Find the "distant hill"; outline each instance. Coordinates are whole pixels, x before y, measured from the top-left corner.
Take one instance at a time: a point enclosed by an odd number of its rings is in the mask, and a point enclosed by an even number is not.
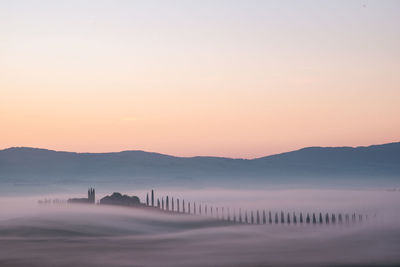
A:
[[[225,185],[290,184],[317,183],[321,184],[374,183],[386,182],[400,184],[400,142],[394,143],[364,147],[309,147],[294,151],[250,160],[214,157],[178,157],[141,151],[126,151],[111,153],[85,153],[63,152],[25,147],[16,147],[0,150],[0,183],[21,183],[46,184],[51,183],[64,184],[87,183],[132,183],[139,186],[164,185],[198,185],[221,186]]]

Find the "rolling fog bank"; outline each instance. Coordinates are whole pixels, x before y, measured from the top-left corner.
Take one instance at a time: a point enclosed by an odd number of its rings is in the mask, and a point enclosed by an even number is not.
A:
[[[366,190],[362,191],[346,190],[224,190],[217,189],[177,191],[161,189],[155,191],[157,196],[173,195],[192,201],[203,201],[216,207],[240,208],[251,210],[261,209],[290,212],[354,212],[371,215],[369,221],[348,225],[243,225],[226,222],[203,216],[181,215],[174,215],[139,209],[92,205],[37,205],[37,199],[51,197],[64,199],[67,195],[47,195],[39,197],[15,198],[0,198],[0,266],[192,266],[345,266],[356,265],[387,266],[400,264],[400,209],[398,205],[400,198],[400,191]],[[133,191],[128,193],[139,195],[142,200],[147,191]]]

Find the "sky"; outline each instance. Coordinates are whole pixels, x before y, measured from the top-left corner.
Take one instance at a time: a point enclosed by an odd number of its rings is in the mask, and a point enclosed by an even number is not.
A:
[[[246,158],[253,158],[310,146],[355,146],[400,141],[400,1],[147,1],[4,1],[0,2],[0,149],[15,146],[27,146],[81,152],[104,152],[136,149],[182,156],[207,155]]]

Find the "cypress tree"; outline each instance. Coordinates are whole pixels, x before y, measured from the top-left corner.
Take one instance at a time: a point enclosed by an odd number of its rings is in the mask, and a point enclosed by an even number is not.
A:
[[[269,213],[269,224],[272,224],[272,215],[270,210]]]
[[[260,224],[260,217],[259,210],[257,210],[256,215],[257,224]]]
[[[166,200],[166,210],[169,211],[169,198],[167,195]]]
[[[338,223],[341,224],[343,223],[342,216],[341,212],[340,214],[339,212],[338,219]]]
[[[203,214],[202,213],[201,208],[201,204],[199,204],[199,215]]]
[[[331,223],[329,221],[329,215],[327,212],[325,218],[325,223],[327,224]]]
[[[186,212],[185,207],[185,201],[183,198],[182,203],[182,212],[185,213]]]
[[[175,200],[177,201],[177,212],[180,213],[180,210],[179,199]]]
[[[306,218],[306,223],[309,224],[310,222],[310,217],[308,212]]]
[[[211,215],[212,218],[213,216],[213,209],[212,205],[210,209]]]
[[[288,212],[287,215],[287,224],[290,224],[291,222],[290,218],[290,214]]]
[[[236,209],[234,209],[233,217],[233,221],[236,222],[237,222],[236,213]]]
[[[279,213],[275,212],[275,224],[278,224],[279,223],[278,214]]]
[[[171,201],[171,208],[172,212],[176,211],[174,209],[174,200],[172,196]]]
[[[317,223],[316,217],[314,212],[313,214],[312,217],[312,223],[315,224]]]
[[[245,222],[247,225],[248,222],[247,209],[245,212]]]
[[[160,200],[158,198],[157,200],[157,208],[161,209],[159,208],[161,208],[160,204]]]
[[[194,201],[193,206],[193,211],[195,215],[196,213],[196,204]]]
[[[355,223],[356,221],[356,217],[355,213],[353,213],[352,218],[352,223]]]
[[[303,224],[303,216],[301,212],[300,213],[300,217],[299,218],[300,224]]]
[[[336,222],[336,217],[334,213],[332,215],[332,219],[331,220],[332,224],[335,224]]]
[[[319,224],[323,224],[323,218],[322,213],[319,213]]]
[[[243,223],[241,211],[241,208],[239,208],[239,222],[242,223]]]
[[[207,210],[207,205],[205,205],[205,215],[207,216],[208,211]]]
[[[293,214],[293,223],[296,224],[297,224],[297,217],[294,211]]]
[[[146,206],[149,206],[149,196],[147,192],[146,197]]]
[[[264,209],[263,212],[263,224],[266,224],[266,214]]]
[[[253,210],[252,212],[251,210],[251,224],[255,224],[254,223]]]
[[[151,193],[151,204],[154,208],[154,191],[152,188]]]
[[[164,210],[164,199],[162,197],[162,210]]]
[[[281,213],[281,224],[284,224],[285,222],[284,218],[284,214],[282,210]]]
[[[190,203],[189,201],[188,204],[188,214],[191,214]]]
[[[227,220],[230,221],[230,210],[231,209],[227,208]]]

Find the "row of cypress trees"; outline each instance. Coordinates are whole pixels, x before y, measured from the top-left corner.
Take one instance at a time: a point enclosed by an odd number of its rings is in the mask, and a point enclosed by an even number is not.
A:
[[[187,202],[183,199],[176,198],[162,197],[155,202],[154,190],[151,190],[151,197],[147,192],[146,199],[146,205],[169,212],[181,213],[197,215],[202,215],[214,217],[218,219],[230,221],[238,223],[253,224],[333,224],[337,224],[362,222],[364,219],[368,219],[367,215],[346,214],[342,214],[328,213],[324,214],[320,213],[305,213],[303,217],[302,211],[298,215],[294,212],[285,214],[282,210],[280,213],[276,212],[273,214],[270,210],[267,215],[265,210],[260,211],[258,210],[248,212],[246,209],[243,214],[241,208],[237,215],[235,209],[231,217],[229,208],[225,209],[224,207],[221,208],[199,204]]]

